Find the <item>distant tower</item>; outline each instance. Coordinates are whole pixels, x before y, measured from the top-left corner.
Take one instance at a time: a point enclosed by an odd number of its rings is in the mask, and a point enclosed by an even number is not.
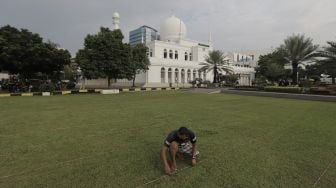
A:
[[[208,42],[209,46],[212,46],[212,35],[210,31],[209,34],[209,38]]]
[[[119,13],[115,12],[113,15],[112,19],[113,21],[113,30],[115,30],[119,29],[120,17]]]

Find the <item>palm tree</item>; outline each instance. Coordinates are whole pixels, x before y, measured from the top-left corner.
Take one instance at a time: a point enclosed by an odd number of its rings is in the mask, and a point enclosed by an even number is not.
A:
[[[323,46],[323,50],[319,50],[312,54],[312,57],[317,57],[317,64],[316,64],[318,68],[327,74],[329,74],[332,78],[332,83],[335,84],[336,70],[336,42],[332,42],[330,41],[326,43],[330,46],[324,47]]]
[[[204,61],[207,61],[199,64],[202,65],[201,71],[206,71],[208,72],[213,71],[214,76],[213,83],[218,83],[219,79],[219,73],[221,73],[225,72],[230,74],[234,72],[233,71],[232,67],[230,67],[228,63],[229,60],[220,50],[210,51],[209,54]]]
[[[292,81],[294,85],[296,85],[298,80],[297,75],[298,69],[298,65],[310,59],[311,57],[310,55],[316,50],[318,46],[313,44],[312,41],[314,41],[310,38],[307,38],[306,39],[304,35],[297,34],[299,35],[293,35],[284,40],[284,44],[280,46],[280,50],[282,50],[284,54],[285,59],[291,63],[293,71],[292,74]]]

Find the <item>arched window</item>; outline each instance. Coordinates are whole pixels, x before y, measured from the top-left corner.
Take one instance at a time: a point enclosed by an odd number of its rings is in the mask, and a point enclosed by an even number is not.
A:
[[[191,72],[188,68],[187,75],[187,82],[188,84],[191,80]]]
[[[189,53],[185,52],[185,61],[188,61],[188,54]]]
[[[171,83],[172,83],[172,70],[170,67],[168,70],[168,82]]]
[[[173,59],[173,51],[171,50],[169,50],[169,58],[172,59]]]
[[[189,60],[192,61],[192,53],[190,53],[189,56]]]
[[[181,71],[181,82],[184,83],[185,83],[185,70],[183,68]]]
[[[161,70],[161,83],[165,83],[165,68],[162,67]]]
[[[178,51],[176,49],[175,54],[175,58],[177,61],[178,57]]]
[[[193,70],[193,79],[196,79],[196,70]]]
[[[199,69],[198,74],[198,78],[202,78],[201,75],[201,71]]]
[[[175,83],[178,83],[179,81],[179,72],[177,68],[175,70]]]
[[[164,57],[166,60],[167,56],[167,51],[168,50],[164,49]]]

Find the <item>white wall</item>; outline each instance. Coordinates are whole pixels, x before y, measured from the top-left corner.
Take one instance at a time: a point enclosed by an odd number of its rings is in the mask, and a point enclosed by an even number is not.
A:
[[[9,79],[9,75],[6,73],[0,73],[0,81],[3,79]]]

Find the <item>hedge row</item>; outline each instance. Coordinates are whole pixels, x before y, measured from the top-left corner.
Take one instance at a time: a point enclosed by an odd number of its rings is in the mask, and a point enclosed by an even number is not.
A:
[[[302,88],[298,87],[280,87],[270,86],[266,86],[268,87],[264,87],[264,89],[265,91],[274,92],[292,93],[302,93]]]

